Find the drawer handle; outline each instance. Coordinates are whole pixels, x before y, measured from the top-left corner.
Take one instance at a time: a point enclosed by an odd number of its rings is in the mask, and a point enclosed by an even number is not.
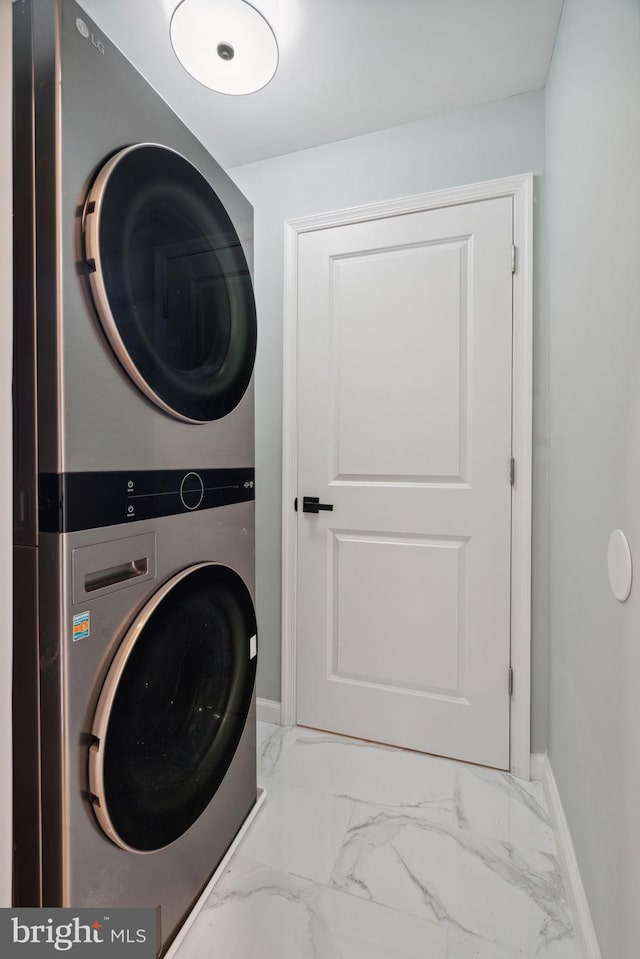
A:
[[[86,573],[84,583],[86,592],[91,592],[103,588],[121,583],[145,575],[148,571],[148,558],[146,557],[87,574]]]

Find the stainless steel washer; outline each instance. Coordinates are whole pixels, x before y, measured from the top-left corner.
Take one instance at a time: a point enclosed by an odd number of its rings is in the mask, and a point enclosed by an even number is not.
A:
[[[163,946],[167,946],[256,802],[255,739],[255,700],[256,634],[253,563],[252,500],[208,510],[98,529],[42,534],[41,591],[47,613],[40,630],[42,729],[42,901],[49,905],[159,906]]]

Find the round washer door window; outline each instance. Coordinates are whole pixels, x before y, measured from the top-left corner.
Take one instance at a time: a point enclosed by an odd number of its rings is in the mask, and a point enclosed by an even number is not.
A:
[[[149,852],[163,848],[185,833],[210,803],[230,766],[244,728],[251,703],[256,671],[255,643],[256,623],[251,596],[238,574],[223,565],[207,563],[188,568],[169,580],[135,619],[118,649],[100,696],[92,730],[94,742],[90,750],[89,777],[95,811],[102,828],[119,847],[138,852]]]
[[[85,250],[94,302],[105,333],[118,359],[139,388],[160,408],[181,420],[198,423],[219,419],[229,413],[242,399],[252,375],[256,346],[256,313],[251,278],[239,237],[224,207],[209,183],[189,161],[173,150],[154,144],[138,144],[119,151],[100,171],[88,198],[84,218]]]

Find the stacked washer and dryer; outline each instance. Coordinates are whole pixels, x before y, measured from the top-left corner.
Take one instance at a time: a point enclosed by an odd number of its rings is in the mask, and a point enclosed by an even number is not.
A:
[[[253,216],[249,203],[174,113],[73,0],[19,0],[15,4],[15,481],[15,888],[17,905],[161,907],[162,943],[167,945],[256,803],[255,742],[254,483],[253,382],[256,330],[252,277]]]

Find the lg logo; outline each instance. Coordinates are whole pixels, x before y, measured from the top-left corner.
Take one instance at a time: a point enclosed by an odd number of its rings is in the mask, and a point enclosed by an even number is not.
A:
[[[87,25],[81,18],[76,18],[76,25],[79,32],[85,39],[90,39],[93,46],[103,55],[105,54],[105,47],[101,40],[96,39],[89,29]]]

